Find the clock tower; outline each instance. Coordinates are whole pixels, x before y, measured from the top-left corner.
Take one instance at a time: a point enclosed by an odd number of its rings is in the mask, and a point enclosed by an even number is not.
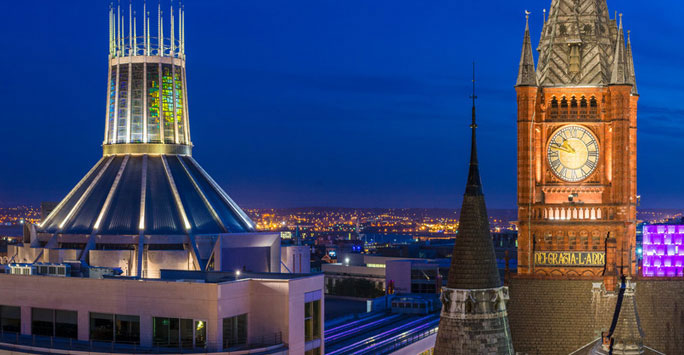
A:
[[[544,17],[536,70],[528,23],[525,31],[522,54],[516,86],[518,109],[518,217],[519,229],[518,274],[553,278],[604,278],[609,289],[620,274],[631,275],[635,273],[636,218],[637,195],[636,188],[636,150],[637,104],[638,98],[629,32],[625,35],[622,25],[622,14],[611,19],[605,0],[552,0],[548,19]]]

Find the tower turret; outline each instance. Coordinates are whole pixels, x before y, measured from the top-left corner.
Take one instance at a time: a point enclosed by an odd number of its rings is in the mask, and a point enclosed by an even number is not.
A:
[[[168,16],[164,16],[160,3],[158,7],[156,31],[152,30],[147,4],[143,5],[142,28],[142,35],[138,35],[138,17],[131,2],[128,7],[128,15],[123,14],[120,3],[116,8],[110,6],[109,16],[110,26],[108,103],[103,147],[105,155],[124,153],[164,153],[190,155],[192,146],[188,121],[186,79],[184,10],[180,5],[176,16],[172,4]],[[164,32],[165,22],[169,24],[170,32]]]
[[[476,140],[475,78],[473,76],[473,100],[471,128],[472,132],[470,166],[460,217],[458,232],[453,252],[447,287],[442,289],[441,301],[443,305],[435,349],[436,355],[457,354],[514,354],[507,315],[506,304],[508,300],[508,288],[503,286],[497,269],[495,252],[489,228],[489,221],[479,171]]]

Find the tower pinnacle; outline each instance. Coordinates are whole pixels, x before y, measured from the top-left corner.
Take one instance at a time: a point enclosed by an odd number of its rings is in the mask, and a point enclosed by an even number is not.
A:
[[[516,86],[536,86],[537,82],[536,78],[534,58],[531,43],[529,27],[529,18],[530,12],[525,10],[526,24],[523,45],[519,67],[519,71]]]
[[[629,73],[627,72],[627,68],[625,52],[625,43],[624,32],[622,22],[622,13],[619,16],[619,23],[617,41],[616,41],[613,64],[610,84],[617,85],[629,84]]]

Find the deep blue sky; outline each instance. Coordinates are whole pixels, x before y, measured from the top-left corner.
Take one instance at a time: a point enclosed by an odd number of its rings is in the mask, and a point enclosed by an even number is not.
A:
[[[186,14],[190,118],[195,157],[240,205],[251,207],[330,206],[369,207],[459,207],[467,173],[470,103],[468,99],[472,60],[478,61],[479,92],[480,160],[489,207],[514,208],[516,183],[516,110],[514,85],[524,29],[524,9],[533,11],[531,22],[533,43],[538,43],[542,11],[552,0],[484,1],[429,0],[186,0]],[[0,146],[0,204],[27,203],[61,199],[101,156],[105,112],[107,59],[107,1],[77,0],[68,1],[0,1],[0,116],[2,139]],[[681,207],[684,194],[682,155],[684,70],[684,24],[680,19],[684,6],[680,1],[611,1],[608,9],[624,12],[625,27],[631,29],[640,95],[639,124],[639,189],[644,207]]]

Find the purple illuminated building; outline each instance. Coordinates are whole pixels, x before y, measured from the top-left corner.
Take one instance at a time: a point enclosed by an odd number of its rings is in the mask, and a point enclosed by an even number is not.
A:
[[[684,225],[645,225],[643,228],[643,264],[642,275],[646,277],[680,277],[684,276]]]

